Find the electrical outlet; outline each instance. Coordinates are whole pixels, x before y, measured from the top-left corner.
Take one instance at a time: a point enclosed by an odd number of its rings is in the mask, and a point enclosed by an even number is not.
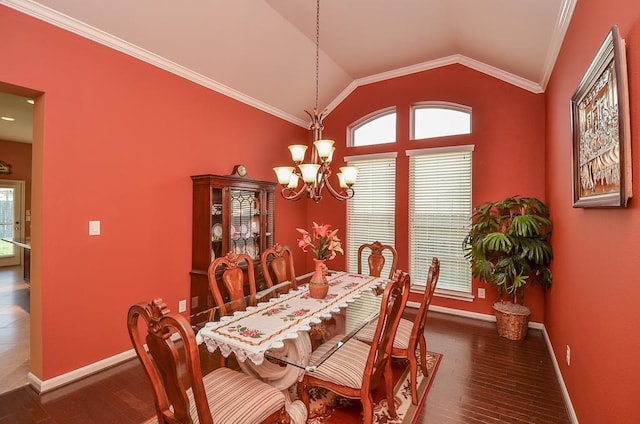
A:
[[[478,288],[478,298],[481,299],[485,299],[485,288]]]
[[[100,221],[89,221],[89,235],[100,235]]]
[[[178,309],[178,313],[179,311],[181,313],[186,311],[186,299],[184,299],[179,301]]]
[[[571,352],[570,347],[568,344],[566,347],[566,360],[567,366],[570,366],[571,358]]]
[[[199,296],[193,296],[191,300],[191,308],[193,309],[197,308],[199,304],[198,297]]]

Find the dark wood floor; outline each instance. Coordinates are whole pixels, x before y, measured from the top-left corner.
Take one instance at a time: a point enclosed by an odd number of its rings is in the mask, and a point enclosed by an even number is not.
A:
[[[525,341],[515,342],[498,337],[495,331],[495,324],[430,312],[427,334],[428,348],[444,355],[423,409],[417,423],[441,424],[458,423],[569,423],[565,407],[541,330],[530,330]],[[59,424],[116,423],[140,423],[155,413],[148,381],[136,359],[122,364],[80,381],[39,396],[27,386],[0,396],[0,424],[33,423]]]
[[[29,284],[24,282],[22,276],[22,266],[11,266],[9,267],[0,267],[0,394],[9,391],[27,384],[27,377],[30,367],[29,357],[30,353],[30,293]]]
[[[444,355],[423,410],[420,414],[418,422],[431,424],[476,423],[499,423],[520,424],[524,423],[551,424],[570,423],[560,389],[546,345],[542,331],[530,329],[525,340],[518,342],[498,337],[494,323],[484,322],[430,312],[428,318],[427,341],[429,349]]]

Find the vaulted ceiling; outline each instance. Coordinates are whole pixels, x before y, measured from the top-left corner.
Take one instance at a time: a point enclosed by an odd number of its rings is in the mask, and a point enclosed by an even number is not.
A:
[[[316,39],[316,0],[216,0],[180,2],[176,1],[141,0],[80,1],[74,0],[2,0],[3,4],[134,56],[299,125],[308,126],[308,119],[304,111],[315,107]],[[460,63],[536,93],[544,92],[577,0],[320,0],[319,108],[331,110],[357,87],[369,83],[454,63]]]

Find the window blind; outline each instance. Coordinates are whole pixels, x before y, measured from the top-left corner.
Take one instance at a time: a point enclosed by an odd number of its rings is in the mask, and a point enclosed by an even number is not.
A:
[[[471,210],[471,180],[472,146],[461,146],[465,151],[438,150],[434,149],[432,154],[427,150],[409,152],[409,233],[410,269],[412,284],[425,285],[429,267],[433,256],[437,256],[441,263],[440,277],[438,283],[438,289],[443,289],[466,293],[472,293],[470,263],[464,258],[463,241],[469,229]]]
[[[365,243],[370,243],[377,240],[384,244],[395,246],[395,192],[396,158],[389,158],[362,160],[350,160],[347,164],[359,167],[358,179],[354,187],[355,191],[355,196],[347,201],[347,248],[345,252],[347,256],[347,269],[351,272],[356,272],[358,262],[357,253],[360,246]],[[385,265],[381,275],[387,275],[390,271],[391,257],[385,252]],[[369,267],[363,266],[368,271]]]

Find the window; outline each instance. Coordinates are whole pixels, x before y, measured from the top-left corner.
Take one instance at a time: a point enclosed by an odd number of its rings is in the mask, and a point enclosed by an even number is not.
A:
[[[347,267],[350,272],[357,272],[357,250],[364,243],[370,243],[377,240],[384,244],[395,245],[395,197],[396,153],[379,155],[366,155],[358,157],[345,158],[346,162],[359,168],[354,197],[347,201],[347,253]],[[390,270],[391,258],[385,256],[386,262],[381,275],[388,274]]]
[[[356,147],[396,142],[396,114],[395,107],[390,108],[378,111],[364,117],[349,127],[347,137],[349,146]]]
[[[438,292],[454,291],[456,295],[470,295],[472,290],[470,265],[464,257],[463,241],[468,231],[471,212],[471,171],[473,146],[456,146],[452,147],[406,151],[409,157],[409,247],[411,280],[413,285],[424,285],[432,257],[437,255],[441,262],[441,270],[438,285]]]
[[[420,103],[412,106],[411,111],[411,139],[415,140],[445,136],[465,134],[471,133],[471,108],[461,105],[451,103],[437,102],[438,103],[429,102],[427,103]]]

